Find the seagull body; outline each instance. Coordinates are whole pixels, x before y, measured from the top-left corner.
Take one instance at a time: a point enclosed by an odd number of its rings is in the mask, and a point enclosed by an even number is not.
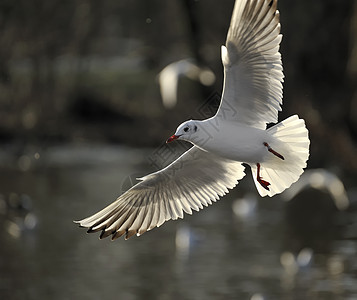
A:
[[[98,213],[77,222],[80,226],[88,228],[88,232],[101,231],[100,239],[110,235],[115,239],[125,234],[126,239],[135,234],[140,235],[158,226],[171,219],[183,218],[184,212],[192,215],[192,210],[197,211],[217,200],[234,188],[245,175],[243,162],[250,166],[256,187],[261,196],[271,196],[280,193],[297,181],[304,170],[309,156],[309,143],[308,133],[303,120],[294,115],[278,123],[278,113],[281,109],[283,72],[279,47],[282,37],[280,33],[279,13],[276,9],[277,0],[236,0],[225,46],[221,50],[222,61],[224,68],[224,83],[221,103],[215,116],[206,120],[190,120],[181,124],[167,142],[172,142],[178,139],[190,142],[194,146],[165,168],[141,178],[139,182]],[[267,129],[269,123],[277,123],[273,126]]]
[[[222,157],[236,161],[248,163],[253,163],[265,161],[267,158],[268,154],[263,144],[265,142],[270,143],[275,138],[267,133],[267,131],[234,122],[219,122],[215,117],[204,121],[193,121],[184,125],[195,124],[192,126],[197,126],[197,133],[185,138],[183,134],[180,138],[190,142],[202,150],[210,152]]]

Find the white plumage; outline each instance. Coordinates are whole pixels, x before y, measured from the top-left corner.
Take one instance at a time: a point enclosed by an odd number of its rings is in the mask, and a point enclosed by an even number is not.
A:
[[[191,214],[193,210],[197,211],[217,200],[237,185],[239,179],[245,177],[244,168],[241,163],[221,158],[215,155],[193,147],[166,168],[141,178],[141,181],[122,195],[114,202],[101,211],[94,215],[78,222],[81,226],[89,228],[91,233],[102,230],[101,239],[113,233],[112,240],[126,233],[126,239],[135,234],[140,235],[149,230],[154,228],[171,219],[183,218],[183,212]]]
[[[225,119],[237,121],[258,128],[265,129],[267,123],[276,123],[278,119],[278,113],[281,109],[282,99],[282,87],[283,77],[281,57],[279,47],[282,37],[280,33],[279,13],[276,9],[277,1],[256,0],[244,1],[236,0],[231,22],[226,41],[226,46],[222,46],[222,60],[224,67],[224,85],[221,105],[218,114]]]
[[[302,173],[309,155],[309,140],[304,121],[295,115],[266,130],[266,124],[278,122],[278,113],[281,109],[283,73],[279,47],[281,40],[279,14],[276,9],[277,1],[255,0],[236,0],[226,43],[222,48],[222,60],[224,67],[224,87],[220,106],[215,116],[203,121],[191,120],[181,124],[167,142],[180,139],[193,143],[193,147],[164,169],[141,178],[141,181],[119,197],[116,201],[92,216],[77,222],[80,226],[88,228],[88,232],[101,231],[101,239],[110,235],[115,239],[125,234],[127,239],[135,234],[139,235],[172,219],[183,218],[184,212],[189,214],[211,204],[232,189],[245,176],[243,163],[248,163],[252,170],[252,175],[260,196],[272,196],[283,191],[299,178]]]

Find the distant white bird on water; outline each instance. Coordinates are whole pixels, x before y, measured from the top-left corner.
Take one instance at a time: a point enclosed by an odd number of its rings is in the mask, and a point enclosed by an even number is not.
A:
[[[100,239],[110,235],[115,239],[125,234],[126,239],[135,234],[140,235],[158,226],[171,219],[183,218],[184,213],[192,214],[192,210],[197,211],[217,200],[237,185],[239,180],[245,176],[243,163],[250,165],[256,188],[261,196],[272,196],[283,191],[298,179],[303,172],[309,155],[309,140],[304,121],[295,115],[267,129],[267,123],[278,123],[278,113],[281,109],[283,73],[279,47],[282,37],[280,33],[279,13],[276,9],[278,0],[236,0],[225,46],[222,46],[222,60],[224,67],[224,86],[220,106],[215,116],[205,120],[190,120],[181,124],[167,142],[171,142],[178,139],[191,142],[194,146],[165,168],[142,178],[140,182],[118,197],[116,201],[97,213],[76,223],[92,232],[101,231]]]

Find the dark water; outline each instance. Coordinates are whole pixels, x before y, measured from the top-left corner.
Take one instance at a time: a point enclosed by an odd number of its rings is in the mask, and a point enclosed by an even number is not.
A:
[[[117,147],[72,147],[52,148],[45,152],[32,151],[14,162],[12,157],[2,156],[2,167],[0,171],[0,191],[2,195],[0,209],[0,299],[249,299],[253,300],[274,299],[357,299],[357,259],[356,224],[357,214],[353,207],[342,213],[336,210],[330,198],[324,194],[304,194],[301,199],[285,202],[279,197],[271,199],[257,197],[249,174],[233,192],[214,205],[178,221],[171,221],[138,238],[134,237],[127,241],[98,240],[98,234],[87,235],[84,229],[79,228],[71,221],[87,216],[112,201],[124,189],[130,185],[130,176],[144,175],[149,170],[146,158],[153,152],[149,149],[140,150]]]

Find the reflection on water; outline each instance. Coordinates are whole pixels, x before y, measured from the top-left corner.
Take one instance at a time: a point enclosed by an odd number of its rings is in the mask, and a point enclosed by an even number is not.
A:
[[[133,178],[147,173],[149,169],[145,157],[149,156],[151,150],[140,150],[117,147],[64,148],[52,148],[45,153],[34,151],[35,156],[21,157],[22,163],[15,168],[10,167],[11,157],[4,163],[0,173],[0,229],[0,299],[238,299],[357,299],[356,212],[353,208],[343,212],[338,212],[327,194],[306,191],[288,203],[277,197],[270,199],[257,198],[249,176],[230,194],[221,201],[200,212],[179,221],[172,221],[138,238],[134,237],[127,241],[122,239],[112,242],[108,239],[100,241],[95,234],[87,235],[84,230],[77,227],[72,221],[89,215],[110,202],[125,188],[131,184]]]

